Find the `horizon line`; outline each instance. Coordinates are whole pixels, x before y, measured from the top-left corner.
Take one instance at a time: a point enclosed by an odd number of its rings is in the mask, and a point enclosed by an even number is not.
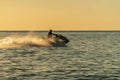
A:
[[[52,30],[55,31],[62,31],[60,32],[65,31],[71,32],[69,31],[74,32],[75,31],[76,33],[76,31],[80,32],[78,31],[83,32],[101,32],[105,31],[110,32],[116,32],[120,31],[120,30]],[[5,32],[9,31],[7,32],[12,31],[16,32],[19,31],[17,32],[27,31],[25,32],[32,31],[30,32],[35,31],[35,32],[38,31],[49,31],[50,29],[46,30],[0,30],[0,32],[4,32],[7,31]]]

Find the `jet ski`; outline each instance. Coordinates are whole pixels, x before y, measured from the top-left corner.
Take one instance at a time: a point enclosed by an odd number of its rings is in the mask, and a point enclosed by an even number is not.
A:
[[[70,40],[66,37],[60,34],[56,34],[52,33],[52,30],[50,30],[48,34],[48,38],[51,45],[56,47],[61,46],[66,46],[66,45],[69,41]]]
[[[57,37],[52,37],[53,41],[52,43],[52,41],[50,42],[52,46],[66,46],[66,44],[70,41],[67,39],[68,38],[62,35],[57,35]]]

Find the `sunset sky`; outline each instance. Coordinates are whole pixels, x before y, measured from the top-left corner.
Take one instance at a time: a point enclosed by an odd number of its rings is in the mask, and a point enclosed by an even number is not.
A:
[[[120,0],[0,0],[0,30],[47,30],[51,29],[56,30],[120,30]]]

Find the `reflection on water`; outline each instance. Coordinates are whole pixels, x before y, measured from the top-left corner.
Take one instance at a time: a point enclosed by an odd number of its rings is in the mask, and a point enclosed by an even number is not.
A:
[[[68,45],[67,47],[41,47],[27,46],[20,48],[8,48],[10,49],[5,48],[1,48],[0,51],[0,79],[3,80],[120,80],[120,54],[120,49],[119,51],[120,45],[120,37],[119,39],[120,32],[57,32],[63,34],[69,37],[71,41]],[[6,33],[2,32],[0,32],[2,37],[7,35],[7,31]],[[12,33],[26,34],[26,32],[14,32]],[[42,33],[40,32],[36,32],[38,36]],[[42,35],[46,34],[44,31]]]

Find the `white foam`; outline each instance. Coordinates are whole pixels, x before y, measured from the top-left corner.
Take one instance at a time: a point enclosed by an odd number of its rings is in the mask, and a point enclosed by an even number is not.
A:
[[[50,46],[50,40],[47,38],[40,37],[34,36],[26,36],[28,35],[24,36],[20,36],[16,35],[18,36],[11,36],[5,37],[1,39],[0,40],[0,48],[13,48],[27,46]],[[54,40],[53,39],[53,41],[54,41]]]

